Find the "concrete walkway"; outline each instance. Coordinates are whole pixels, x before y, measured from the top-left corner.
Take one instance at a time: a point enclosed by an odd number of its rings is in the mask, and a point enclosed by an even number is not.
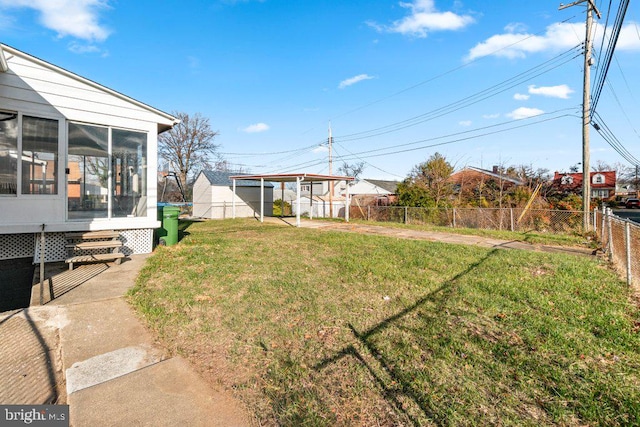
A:
[[[203,380],[185,360],[178,356],[169,357],[153,339],[123,297],[144,264],[146,256],[136,255],[124,260],[121,265],[103,264],[81,265],[70,271],[47,265],[54,275],[46,273],[45,304],[0,315],[0,342],[3,348],[14,348],[7,359],[0,353],[0,380],[3,384],[0,402],[29,404],[44,403],[69,403],[71,426],[113,426],[126,425],[149,426],[246,426],[254,424],[242,405],[227,391],[214,388]],[[39,301],[40,285],[33,287],[32,304]],[[9,340],[22,344],[10,347]]]

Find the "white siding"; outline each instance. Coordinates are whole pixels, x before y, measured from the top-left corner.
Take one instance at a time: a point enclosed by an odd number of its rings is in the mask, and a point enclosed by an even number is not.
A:
[[[4,48],[9,70],[0,74],[0,108],[20,113],[59,120],[58,195],[18,196],[0,196],[0,210],[3,215],[0,225],[0,233],[36,232],[44,223],[48,231],[116,229],[147,229],[159,226],[156,216],[157,188],[156,172],[157,168],[157,135],[158,125],[171,126],[171,118],[124,96],[51,65],[9,48]],[[77,222],[66,222],[66,185],[67,127],[69,120],[134,130],[147,133],[147,217],[107,219]]]
[[[200,175],[196,181],[194,188],[194,200],[193,213],[196,217],[212,219],[227,219],[233,217],[233,190],[231,186],[211,186],[204,175]],[[236,186],[236,192],[235,203],[236,217],[260,217],[260,187],[250,187]],[[264,204],[264,216],[273,216],[273,188],[265,187]]]
[[[211,187],[207,178],[202,174],[200,174],[195,181],[193,191],[193,216],[201,218],[211,218],[211,204],[212,200]]]
[[[392,193],[365,180],[362,180],[350,187],[349,192],[352,195],[388,195]]]

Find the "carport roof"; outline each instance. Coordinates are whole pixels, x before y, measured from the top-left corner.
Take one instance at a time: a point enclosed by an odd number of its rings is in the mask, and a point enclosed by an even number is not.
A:
[[[265,181],[278,182],[295,182],[298,178],[302,178],[302,181],[310,182],[329,181],[353,181],[355,177],[344,176],[301,173],[291,173],[289,174],[271,174],[249,175],[243,175],[231,176],[230,179],[241,180],[259,180],[264,179]]]

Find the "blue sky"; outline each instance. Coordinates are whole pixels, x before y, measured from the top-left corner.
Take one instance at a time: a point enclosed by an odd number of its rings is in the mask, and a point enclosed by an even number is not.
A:
[[[493,164],[524,165],[563,171],[581,161],[582,58],[580,45],[584,37],[585,5],[558,10],[559,1],[538,1],[350,0],[299,1],[269,0],[150,1],[98,0],[0,0],[0,41],[168,112],[202,113],[220,133],[217,141],[226,160],[253,173],[299,172],[328,173],[326,141],[330,122],[334,138],[334,169],[343,162],[365,161],[365,178],[402,179],[416,165],[438,151],[459,168],[466,165],[490,168]],[[632,155],[640,158],[640,104],[640,42],[639,9],[630,4],[615,55],[596,110],[611,131]],[[626,162],[598,133],[591,131],[591,162]],[[604,54],[601,43],[609,2],[596,0],[603,15],[596,32],[594,78],[603,70],[597,65]],[[608,29],[612,24],[620,1],[613,1]]]

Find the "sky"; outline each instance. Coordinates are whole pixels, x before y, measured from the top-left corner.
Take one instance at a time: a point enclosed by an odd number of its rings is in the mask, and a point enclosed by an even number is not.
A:
[[[585,3],[559,10],[559,1],[483,0],[452,1],[438,0],[325,0],[321,1],[259,0],[0,0],[0,42],[97,82],[164,111],[200,114],[210,120],[222,158],[247,173],[329,173],[328,134],[331,127],[333,174],[344,163],[364,163],[363,178],[401,180],[415,167],[438,151],[457,168],[521,165],[563,172],[582,161],[582,130],[581,121],[583,70],[582,44],[585,36]],[[594,0],[603,18],[596,20],[591,84],[604,82],[595,111],[599,127],[611,133],[633,159],[640,156],[640,78],[640,8],[632,2],[628,8],[610,68],[602,81],[608,38],[621,0]],[[601,162],[631,164],[591,127],[591,165]]]

